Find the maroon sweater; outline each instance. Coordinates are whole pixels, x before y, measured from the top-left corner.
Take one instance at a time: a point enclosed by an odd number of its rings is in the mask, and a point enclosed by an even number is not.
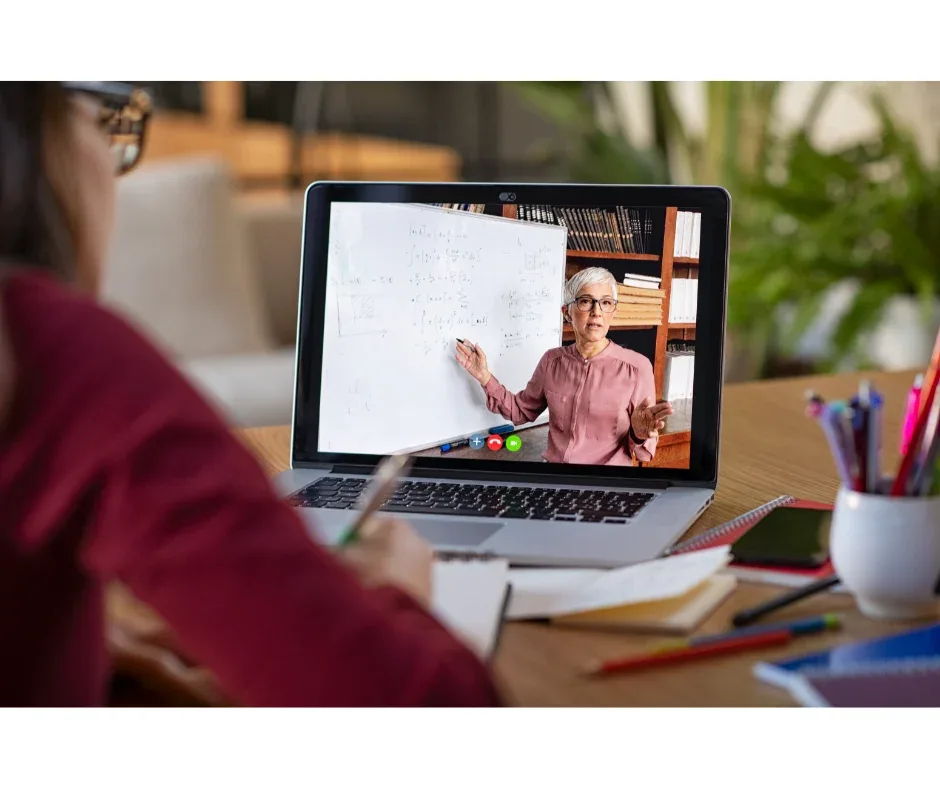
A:
[[[94,705],[104,703],[109,670],[104,634],[104,583],[119,579],[169,623],[190,657],[211,668],[234,700],[247,705],[478,705],[499,703],[485,667],[407,595],[392,588],[365,590],[350,571],[309,538],[296,512],[279,500],[260,466],[220,419],[160,354],[122,320],[47,277],[18,275],[4,282],[2,318],[15,361],[14,397],[0,432],[0,641],[0,705]]]

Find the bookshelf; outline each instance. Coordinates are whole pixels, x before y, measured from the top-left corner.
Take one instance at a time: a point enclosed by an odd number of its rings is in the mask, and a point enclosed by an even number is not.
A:
[[[605,267],[605,263],[616,263],[615,276],[620,283],[624,272],[660,276],[660,287],[664,292],[661,323],[654,325],[610,326],[610,332],[653,332],[653,368],[657,399],[661,400],[664,395],[667,344],[669,340],[695,340],[696,323],[669,323],[673,278],[697,278],[699,259],[694,257],[674,256],[679,209],[675,207],[666,207],[663,225],[662,254],[654,254],[581,250],[569,249],[566,253],[566,279],[582,268],[597,266]],[[656,456],[649,466],[668,468],[687,468],[689,463],[691,432],[691,413],[673,415],[660,438]],[[515,219],[519,218],[517,205],[505,205],[502,216]],[[569,341],[575,339],[572,329],[566,326],[563,330],[563,340]],[[637,263],[643,271],[631,271],[630,263]]]
[[[662,398],[664,385],[667,341],[671,339],[695,340],[695,323],[668,323],[673,279],[677,274],[683,278],[690,278],[690,269],[698,269],[699,258],[683,257],[674,257],[678,207],[666,207],[665,218],[663,233],[662,254],[648,254],[579,250],[567,249],[566,277],[570,278],[579,269],[601,265],[606,261],[621,263],[637,262],[646,264],[656,263],[657,276],[661,278],[660,288],[665,292],[663,303],[663,319],[659,325],[611,326],[610,332],[630,331],[655,331],[654,360],[653,365],[657,397]],[[503,208],[503,217],[518,219],[518,206],[506,204]],[[569,340],[574,338],[572,330],[565,326],[562,339]],[[623,278],[614,272],[619,282]]]

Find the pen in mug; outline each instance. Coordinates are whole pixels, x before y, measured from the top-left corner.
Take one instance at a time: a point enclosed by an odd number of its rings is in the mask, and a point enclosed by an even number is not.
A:
[[[916,423],[919,411],[919,403],[924,380],[923,374],[918,374],[915,378],[912,386],[908,394],[902,428],[900,446],[900,454],[903,455],[907,452],[913,433]]]
[[[920,447],[910,447],[918,454],[912,474],[913,478],[911,486],[912,495],[924,495],[928,494],[933,484],[933,478],[940,450],[940,398],[936,398],[931,408],[925,433]]]
[[[804,395],[806,402],[806,415],[811,418],[817,419],[826,403],[824,399],[811,389],[807,389]]]
[[[845,439],[841,412],[830,405],[822,406],[817,419],[828,441],[834,461],[843,484],[848,489],[852,488],[852,475],[849,461],[846,455]]]
[[[867,470],[868,475],[866,488],[869,493],[879,493],[882,481],[881,466],[881,456],[883,429],[883,397],[871,386],[869,390],[870,401],[868,421]]]
[[[870,415],[870,388],[864,380],[859,386],[858,394],[851,399],[851,427],[852,445],[855,460],[854,475],[854,489],[859,492],[865,492],[868,487],[868,474]]]

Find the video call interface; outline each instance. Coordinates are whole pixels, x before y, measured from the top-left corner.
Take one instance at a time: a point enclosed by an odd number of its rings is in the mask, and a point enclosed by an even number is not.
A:
[[[691,436],[701,221],[701,213],[693,208],[607,205],[599,207],[487,204],[341,203],[331,204],[318,443],[321,452],[379,455],[408,454],[423,457],[688,469]]]

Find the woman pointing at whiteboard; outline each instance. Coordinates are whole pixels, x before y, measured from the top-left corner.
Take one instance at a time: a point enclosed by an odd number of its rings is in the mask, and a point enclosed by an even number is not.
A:
[[[484,387],[487,408],[517,425],[532,422],[548,407],[549,411],[549,432],[544,459],[550,462],[586,464],[632,465],[632,456],[643,462],[651,461],[655,453],[659,432],[664,426],[664,419],[674,411],[669,403],[656,403],[653,370],[647,357],[611,342],[607,335],[617,302],[617,282],[609,270],[594,267],[582,270],[568,280],[564,290],[563,317],[573,330],[575,341],[573,345],[551,349],[543,355],[525,389],[516,395],[505,388],[490,371],[482,347],[464,342],[457,342],[455,359]]]

